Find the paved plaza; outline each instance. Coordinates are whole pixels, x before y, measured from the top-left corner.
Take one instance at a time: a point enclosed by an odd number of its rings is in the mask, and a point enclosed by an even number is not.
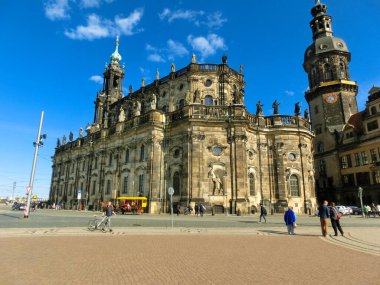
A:
[[[321,237],[318,217],[298,216],[298,225],[295,236],[288,236],[280,214],[267,217],[268,223],[258,223],[258,215],[242,216],[207,215],[203,217],[185,216],[173,216],[173,229],[171,216],[167,215],[154,216],[148,215],[120,215],[112,217],[113,233],[91,232],[86,229],[87,221],[93,217],[93,212],[41,210],[31,214],[29,219],[22,219],[22,212],[11,211],[4,206],[0,206],[0,245],[2,256],[0,270],[0,284],[183,284],[298,284],[339,284],[380,284],[380,218],[363,219],[356,216],[342,218],[342,225],[345,232],[345,237],[337,236]],[[330,227],[329,234],[334,233]]]

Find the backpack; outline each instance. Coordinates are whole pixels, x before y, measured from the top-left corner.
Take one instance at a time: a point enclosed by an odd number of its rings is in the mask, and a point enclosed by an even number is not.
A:
[[[267,214],[267,210],[263,207],[262,212],[265,216]]]

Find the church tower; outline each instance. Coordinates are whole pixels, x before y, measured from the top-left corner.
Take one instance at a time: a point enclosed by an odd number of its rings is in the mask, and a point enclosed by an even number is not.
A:
[[[336,150],[341,138],[341,134],[345,125],[348,121],[350,116],[358,112],[356,97],[358,90],[357,82],[351,81],[348,64],[351,58],[351,55],[345,42],[341,39],[333,35],[331,16],[327,15],[327,6],[318,0],[316,0],[315,5],[311,10],[313,18],[310,23],[313,37],[313,42],[306,50],[304,56],[304,69],[308,75],[309,88],[305,93],[305,97],[309,105],[312,128],[315,133],[314,146],[316,169],[316,181],[317,193],[330,192],[334,191],[333,188],[340,185],[339,161]],[[331,198],[331,195],[319,195],[320,198]]]
[[[120,67],[120,62],[122,58],[118,51],[119,41],[119,37],[117,37],[116,42],[115,49],[110,58],[110,64],[106,64],[105,69],[103,75],[104,78],[102,91],[98,93],[95,103],[95,109],[94,124],[103,127],[107,128],[107,114],[109,110],[110,105],[117,101],[123,97],[123,89],[124,67]]]

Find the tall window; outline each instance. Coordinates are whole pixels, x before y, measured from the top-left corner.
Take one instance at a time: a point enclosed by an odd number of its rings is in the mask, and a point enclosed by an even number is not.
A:
[[[348,168],[347,158],[348,157],[344,156],[342,157],[341,158],[341,165],[342,169]]]
[[[321,174],[325,174],[326,172],[326,165],[324,160],[320,160],[319,162],[318,169]]]
[[[92,186],[92,195],[95,195],[96,189],[96,181],[93,181]]]
[[[367,122],[367,126],[368,132],[373,130],[378,129],[378,124],[377,120],[373,121],[372,121],[368,123]]]
[[[333,75],[331,67],[329,64],[325,64],[324,69],[324,76],[326,81],[332,80],[333,79]]]
[[[373,162],[377,162],[378,160],[378,154],[376,149],[371,149],[370,151],[371,157],[371,161]]]
[[[109,166],[113,165],[112,164],[112,153],[110,153],[109,156]]]
[[[317,147],[318,153],[320,153],[324,152],[324,146],[323,142],[318,142]]]
[[[125,163],[128,163],[129,161],[129,149],[126,149],[125,154]]]
[[[128,192],[128,176],[126,176],[125,178],[124,176],[123,190],[123,194],[127,194]]]
[[[298,177],[295,175],[291,175],[290,178],[290,195],[293,196],[300,196],[299,190],[299,186]]]
[[[355,153],[354,156],[355,154],[355,166],[360,166],[362,165],[361,156],[360,157],[359,153]]]
[[[144,174],[140,174],[139,177],[139,193],[137,194],[141,195],[144,195],[144,181],[145,179]]]
[[[375,184],[380,184],[380,170],[377,170],[373,172],[373,180]]]
[[[365,152],[361,152],[361,156],[363,165],[367,165],[368,164],[368,160],[367,153]]]
[[[97,169],[98,159],[99,158],[95,157],[94,168],[95,169]]]
[[[106,194],[109,195],[111,192],[111,180],[107,180],[106,190]]]
[[[140,161],[144,161],[145,159],[145,147],[146,146],[142,145],[140,151]]]
[[[179,102],[179,109],[182,109],[184,107],[185,103],[184,99],[181,99]]]
[[[180,177],[179,172],[175,172],[173,176],[173,181],[174,195],[179,195],[180,191]]]
[[[82,171],[86,170],[85,169],[85,165],[86,161],[84,160],[83,159],[82,166]]]
[[[250,196],[254,196],[256,195],[255,186],[255,181],[254,176],[251,172],[249,175],[249,182]]]
[[[204,101],[204,105],[208,106],[212,106],[213,104],[213,97],[209,95],[207,95],[206,97],[205,95]]]
[[[346,156],[347,158],[347,163],[349,168],[353,166],[352,165],[351,155],[350,154]]]

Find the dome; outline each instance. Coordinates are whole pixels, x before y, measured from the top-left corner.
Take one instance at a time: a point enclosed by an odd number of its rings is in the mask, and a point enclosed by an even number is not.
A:
[[[118,63],[120,62],[122,58],[120,54],[118,52],[119,38],[117,35],[116,41],[115,50],[111,55],[111,64],[114,63]]]
[[[346,44],[343,39],[335,37],[329,36],[325,36],[327,37],[321,37],[316,39],[306,50],[304,56],[304,61],[305,69],[307,64],[307,63],[317,56],[327,53],[335,52],[350,53]]]

